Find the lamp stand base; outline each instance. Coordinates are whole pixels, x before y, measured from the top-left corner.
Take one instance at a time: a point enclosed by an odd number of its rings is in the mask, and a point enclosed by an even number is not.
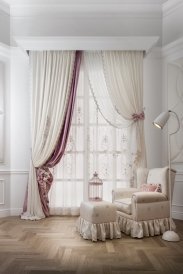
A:
[[[177,233],[173,231],[166,231],[165,233],[164,231],[162,238],[163,240],[175,242],[180,241],[179,235]]]

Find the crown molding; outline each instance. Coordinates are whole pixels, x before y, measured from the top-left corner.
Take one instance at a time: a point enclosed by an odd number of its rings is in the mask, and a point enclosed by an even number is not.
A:
[[[182,56],[183,48],[183,38],[179,38],[181,39],[177,39],[177,40],[170,43],[164,46],[163,45],[162,52],[162,57],[170,59],[175,59],[179,57],[179,51],[181,56],[180,57]]]
[[[162,17],[162,11],[158,9],[159,10],[156,10],[152,8],[148,9],[132,10],[119,8],[109,7],[109,6],[98,8],[97,11],[94,7],[90,9],[88,7],[84,8],[81,8],[77,7],[77,9],[72,10],[69,8],[57,7],[55,6],[51,8],[48,6],[49,7],[44,6],[44,8],[38,7],[40,8],[24,8],[18,9],[20,8],[11,9],[11,16],[15,18],[21,17],[21,18],[25,17],[29,17],[56,18],[67,18],[71,19],[76,18],[115,18],[129,18],[146,18],[161,19]]]
[[[170,1],[171,0],[167,1],[162,5],[163,17],[165,17],[169,15],[174,12],[183,5],[183,1],[181,0],[172,0]]]
[[[3,1],[7,4],[11,6],[17,6],[39,5],[55,5],[57,4],[62,5],[67,4],[72,5],[77,3],[78,5],[82,5],[82,4],[86,5],[95,4],[95,5],[100,4],[106,5],[111,4],[117,5],[121,4],[125,5],[127,4],[134,5],[148,5],[152,4],[161,5],[168,0],[1,0]]]
[[[152,48],[152,50],[145,55],[145,59],[149,60],[147,59],[154,59],[152,60],[157,59],[161,59],[162,57],[162,48],[160,47],[156,47],[156,46]]]
[[[72,15],[72,17],[79,16],[87,16],[93,14],[93,16],[111,16],[115,14],[118,15],[132,16],[143,17],[152,16],[156,18],[162,17],[162,0],[97,0],[62,0],[5,0],[10,6],[12,16],[39,16],[58,15],[66,17]]]
[[[0,0],[0,11],[2,11],[8,14],[9,16],[10,12],[10,9],[8,3],[5,2],[7,1]]]
[[[11,47],[5,44],[1,43],[0,44],[0,59],[2,57],[6,58],[10,58],[11,48]]]
[[[148,52],[156,44],[160,37],[155,36],[141,37],[95,37],[97,36],[84,37],[76,36],[78,37],[68,37],[14,37],[16,44],[25,50],[142,50]]]

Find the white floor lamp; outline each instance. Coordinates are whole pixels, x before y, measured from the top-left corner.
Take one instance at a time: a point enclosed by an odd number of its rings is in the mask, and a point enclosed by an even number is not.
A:
[[[177,129],[173,132],[168,134],[168,156],[169,174],[169,190],[170,208],[170,230],[163,233],[162,239],[168,241],[180,241],[179,235],[172,230],[172,223],[171,225],[172,219],[172,193],[171,172],[171,139],[170,141],[171,136],[179,131],[180,127],[180,122],[178,116],[174,111],[170,110],[163,112],[154,120],[153,124],[157,127],[161,129],[163,129],[163,128],[167,122],[170,116],[170,114],[174,114],[177,119],[178,124]]]

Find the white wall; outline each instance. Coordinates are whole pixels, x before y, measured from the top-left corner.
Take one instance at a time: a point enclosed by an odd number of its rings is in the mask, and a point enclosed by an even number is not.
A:
[[[147,160],[147,164],[148,168],[162,167],[162,159],[161,155],[162,141],[162,137],[161,132],[154,127],[152,123],[159,113],[161,113],[162,105],[162,62],[160,48],[157,48],[149,54],[149,55],[145,57],[144,62],[144,97],[145,117],[146,115],[145,124],[145,132],[146,144]]]
[[[183,37],[183,1],[181,0],[173,0],[175,1],[169,0],[164,4],[163,13],[163,44],[164,46]]]
[[[10,191],[11,209],[11,214],[17,214],[21,213],[24,198],[28,175],[30,156],[30,100],[29,77],[29,62],[28,55],[19,48],[12,48],[11,57],[11,87],[10,110],[10,115],[11,119],[10,123],[11,129],[10,143],[11,163],[11,187]]]
[[[174,111],[178,114],[181,124],[181,129],[176,135],[172,136],[171,141],[171,152],[172,158],[171,163],[172,167],[176,169],[177,173],[176,174],[172,206],[173,217],[179,219],[183,219],[183,155],[182,151],[183,143],[183,125],[182,121],[183,117],[183,112],[182,97],[183,91],[182,87],[183,71],[183,6],[183,0],[176,0],[172,1],[168,1],[164,6],[163,27],[163,42],[164,46],[162,50],[163,58],[162,87],[162,110],[170,109]],[[167,153],[168,149],[167,140],[167,134],[173,132],[176,128],[177,123],[175,118],[171,117],[169,121],[168,126],[163,130],[162,155],[162,163],[165,165],[168,161],[168,157]],[[177,157],[174,156],[177,154]]]
[[[183,44],[176,44],[174,40],[174,47],[170,46],[171,50],[167,50],[168,48],[164,48],[163,71],[163,105],[162,109],[165,110],[169,109],[174,111],[178,114],[181,124],[181,128],[178,133],[171,137],[171,157],[172,155],[171,163],[172,167],[177,171],[175,179],[174,191],[172,205],[172,213],[174,218],[181,219],[183,220],[183,164],[183,151],[182,153],[183,145],[183,125],[182,121],[183,117],[183,106],[182,99],[178,96],[182,96],[183,92],[182,85],[178,85],[182,82],[183,76],[183,70],[176,66],[183,58]],[[163,158],[162,161],[165,166],[168,162],[168,153],[167,134],[175,131],[177,127],[177,122],[173,114],[168,124],[163,130],[162,155]]]
[[[0,107],[2,112],[1,117],[1,122],[4,121],[3,130],[3,137],[0,141],[0,149],[4,151],[1,153],[0,170],[0,216],[5,216],[10,214],[10,182],[11,178],[10,171],[11,170],[10,165],[10,158],[11,160],[10,151],[10,89],[9,85],[10,79],[10,48],[4,44],[0,44],[0,56],[1,70],[0,79],[1,83],[0,87],[1,91],[0,93],[1,107]]]
[[[9,8],[5,3],[0,0],[0,43],[4,43],[5,44],[10,45],[10,23]]]
[[[3,114],[5,123],[4,130],[4,140],[3,144],[0,144],[0,148],[5,150],[4,156],[0,164],[0,217],[4,216],[21,214],[28,175],[30,155],[30,112],[29,81],[28,58],[24,52],[18,48],[11,48],[4,45],[0,45],[0,61],[4,66],[4,73],[0,75],[5,79],[0,79],[0,81],[4,83],[3,88],[3,97],[1,93],[1,101],[4,100]]]

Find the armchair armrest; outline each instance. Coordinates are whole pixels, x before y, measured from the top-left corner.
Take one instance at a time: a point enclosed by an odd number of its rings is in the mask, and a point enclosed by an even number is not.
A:
[[[132,204],[133,202],[138,203],[151,203],[156,202],[167,201],[167,199],[166,195],[163,194],[158,192],[135,192],[137,193],[133,193],[132,198]]]
[[[140,190],[136,188],[117,188],[119,189],[112,190],[112,202],[114,202],[114,200],[125,198],[131,198],[133,193],[136,192],[137,192]]]

